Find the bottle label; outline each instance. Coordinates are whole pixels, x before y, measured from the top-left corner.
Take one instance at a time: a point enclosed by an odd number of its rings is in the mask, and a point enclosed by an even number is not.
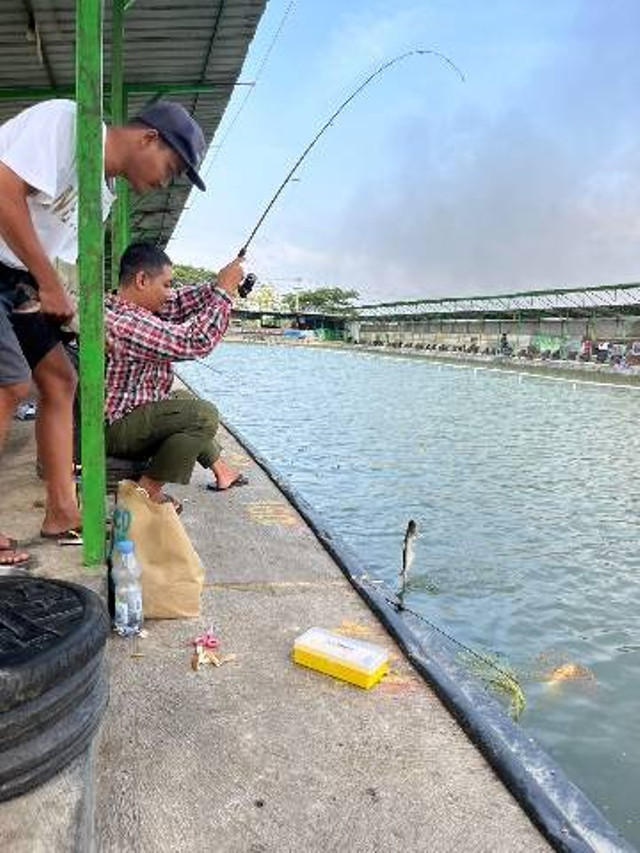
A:
[[[130,594],[128,602],[129,618],[129,625],[133,627],[140,627],[142,622],[142,599],[141,592],[139,589]]]
[[[125,599],[115,598],[114,617],[115,628],[126,628],[128,624],[129,614],[128,602]]]

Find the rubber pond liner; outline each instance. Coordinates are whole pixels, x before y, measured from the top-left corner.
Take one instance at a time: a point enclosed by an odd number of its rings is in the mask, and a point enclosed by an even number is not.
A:
[[[234,427],[224,420],[224,426],[251,455],[272,481],[296,508],[350,582],[395,639],[413,666],[418,670],[483,754],[514,797],[556,850],[572,853],[607,853],[615,851],[634,853],[634,849],[533,738],[511,720],[497,701],[482,687],[481,683],[458,664],[439,634],[410,612],[400,611],[394,606],[395,594],[381,582],[371,580],[362,567],[362,561],[342,538],[330,530],[320,516],[287,479]]]
[[[108,688],[104,662],[104,648],[109,628],[109,620],[104,603],[94,592],[78,584],[32,577],[0,577],[0,801],[25,793],[53,776],[67,765],[89,745],[97,729],[107,704]]]

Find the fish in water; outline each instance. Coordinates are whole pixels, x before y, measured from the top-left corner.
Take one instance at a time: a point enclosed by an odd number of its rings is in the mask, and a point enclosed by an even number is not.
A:
[[[557,666],[545,675],[543,680],[547,682],[550,686],[554,686],[566,681],[595,681],[594,673],[586,667],[575,663],[569,662]]]
[[[402,561],[402,565],[399,577],[400,581],[400,589],[398,595],[400,609],[403,609],[404,605],[403,599],[407,582],[414,557],[414,542],[418,535],[418,530],[417,523],[412,519],[410,519],[406,529],[403,542]]]

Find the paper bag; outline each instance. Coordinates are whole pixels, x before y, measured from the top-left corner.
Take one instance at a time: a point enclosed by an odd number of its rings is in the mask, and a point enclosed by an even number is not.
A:
[[[171,502],[159,504],[150,499],[146,491],[129,479],[119,482],[117,500],[117,515],[127,518],[128,530],[121,532],[134,542],[136,556],[141,568],[141,580],[144,618],[172,619],[199,616],[201,595],[205,570]]]

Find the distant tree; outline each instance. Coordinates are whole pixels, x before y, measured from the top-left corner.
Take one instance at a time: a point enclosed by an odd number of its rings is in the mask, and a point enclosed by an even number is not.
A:
[[[307,310],[348,312],[353,310],[352,302],[359,298],[359,292],[355,290],[347,290],[336,287],[326,287],[313,290],[288,293],[283,295],[282,300],[289,310]]]
[[[178,264],[173,264],[173,280],[174,284],[179,286],[189,284],[193,284],[206,283],[216,279],[218,274],[215,271],[205,268],[188,265]]]
[[[279,307],[280,301],[279,295],[273,286],[267,282],[260,282],[246,300],[246,307],[268,311],[275,310]]]

